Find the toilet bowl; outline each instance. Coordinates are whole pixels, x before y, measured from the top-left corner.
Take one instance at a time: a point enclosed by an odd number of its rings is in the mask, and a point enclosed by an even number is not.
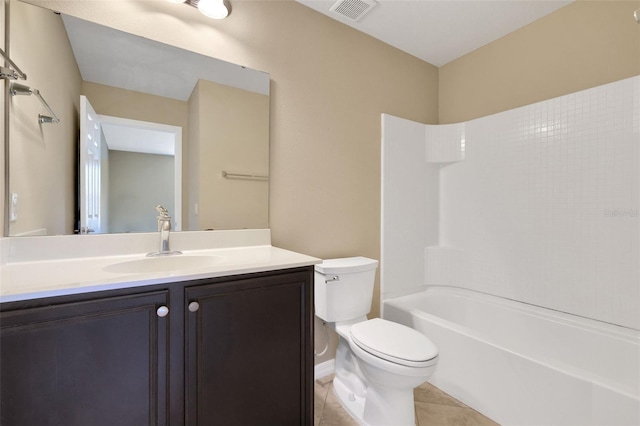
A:
[[[328,323],[337,332],[339,339],[335,362],[334,390],[341,404],[359,424],[368,426],[389,425],[398,426],[415,425],[413,389],[426,381],[436,368],[438,354],[437,349],[429,339],[417,331],[403,325],[379,318],[368,320],[366,314],[370,309],[377,261],[362,257],[326,260],[315,268],[316,315]]]

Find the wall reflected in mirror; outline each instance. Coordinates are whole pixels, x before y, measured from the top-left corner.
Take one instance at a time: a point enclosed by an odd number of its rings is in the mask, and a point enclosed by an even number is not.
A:
[[[184,230],[268,228],[268,179],[223,177],[223,173],[259,176],[269,176],[269,74],[166,45],[19,1],[12,0],[9,9],[8,46],[11,57],[27,75],[25,84],[40,91],[62,122],[58,124],[39,124],[38,115],[45,112],[38,100],[28,96],[9,96],[9,201],[6,216],[10,236],[53,235],[93,232],[147,232],[156,229],[155,204],[167,204],[174,221],[174,228]],[[90,187],[101,190],[90,204],[80,196],[86,191],[87,163],[81,163],[82,143],[81,95],[89,101],[98,119],[103,118],[112,125],[115,118],[134,125],[129,135],[105,126],[95,131],[103,143],[96,160],[101,166],[99,173],[94,170]],[[174,143],[175,153],[157,152],[155,138],[148,138],[135,131],[148,125],[177,129],[179,143]],[[97,215],[99,227],[82,222],[90,210],[94,223]]]

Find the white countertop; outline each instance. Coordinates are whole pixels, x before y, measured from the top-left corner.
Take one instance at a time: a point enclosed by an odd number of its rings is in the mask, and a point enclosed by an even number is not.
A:
[[[145,253],[120,255],[65,258],[46,260],[42,259],[10,262],[0,266],[0,302],[6,302],[106,290],[145,286],[172,282],[234,275],[314,265],[321,262],[320,259],[267,245],[248,246],[193,250],[182,250],[183,254],[177,257],[197,257],[191,265],[163,271],[146,272],[138,271],[136,265],[149,260],[158,265],[165,265],[157,262],[172,262],[172,258],[148,258]]]

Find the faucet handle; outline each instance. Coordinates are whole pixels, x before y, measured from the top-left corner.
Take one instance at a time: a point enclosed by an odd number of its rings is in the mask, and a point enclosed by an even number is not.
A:
[[[170,218],[168,211],[168,210],[161,205],[157,205],[154,207],[157,212],[158,212],[160,216],[159,219],[162,218]]]

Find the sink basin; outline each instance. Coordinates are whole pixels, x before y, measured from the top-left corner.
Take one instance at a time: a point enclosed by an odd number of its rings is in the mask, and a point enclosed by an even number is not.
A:
[[[225,259],[224,257],[211,255],[179,255],[177,256],[147,257],[140,259],[112,264],[103,268],[106,272],[121,273],[145,273],[164,272],[202,268],[216,265],[222,263]]]

